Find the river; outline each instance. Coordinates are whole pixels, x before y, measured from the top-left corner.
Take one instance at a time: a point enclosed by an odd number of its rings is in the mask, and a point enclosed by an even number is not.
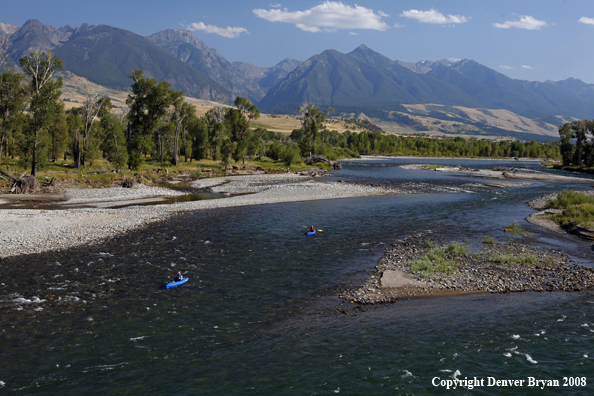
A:
[[[457,388],[456,394],[528,393],[533,394],[592,394],[594,347],[594,292],[479,294],[438,298],[424,297],[378,306],[365,306],[347,315],[336,310],[340,303],[335,290],[365,280],[389,244],[410,235],[422,234],[435,239],[476,241],[490,235],[504,244],[511,237],[502,230],[514,221],[529,232],[532,245],[565,251],[575,260],[592,268],[594,255],[589,242],[547,231],[523,221],[533,210],[526,206],[526,201],[563,188],[587,189],[589,184],[535,182],[530,187],[488,188],[475,178],[420,170],[404,170],[397,166],[404,163],[434,163],[472,167],[517,166],[538,169],[538,163],[464,160],[389,159],[347,163],[328,179],[422,187],[431,193],[286,203],[186,213],[96,246],[4,259],[0,287],[0,394],[33,395],[61,394],[298,395],[398,395],[445,394],[446,380],[484,378],[484,386]],[[166,291],[162,285],[178,271],[188,271],[189,283]],[[491,380],[524,379],[523,387],[488,386]],[[528,378],[559,381],[559,387],[528,387]],[[323,231],[306,238],[304,227],[312,224]]]

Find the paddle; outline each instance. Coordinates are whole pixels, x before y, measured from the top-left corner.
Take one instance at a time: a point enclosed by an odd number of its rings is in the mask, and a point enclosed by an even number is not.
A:
[[[181,273],[182,276],[187,274],[189,271],[183,271],[185,272]],[[174,279],[172,279],[172,282],[176,282],[175,281]]]
[[[324,230],[318,229],[317,230],[317,231],[321,232]],[[302,227],[309,228],[308,226],[304,226]]]

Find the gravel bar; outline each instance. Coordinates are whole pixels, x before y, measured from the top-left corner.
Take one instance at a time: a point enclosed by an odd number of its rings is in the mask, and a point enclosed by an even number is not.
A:
[[[120,235],[126,232],[183,212],[207,209],[276,203],[343,198],[403,193],[400,189],[318,181],[311,177],[289,174],[277,175],[252,175],[202,179],[192,183],[195,188],[230,194],[243,194],[227,198],[185,202],[163,205],[141,206],[129,206],[117,209],[111,208],[102,208],[101,204],[107,202],[119,202],[133,203],[143,198],[168,197],[185,193],[165,188],[138,185],[133,188],[75,189],[68,191],[65,195],[67,201],[59,203],[64,205],[81,204],[96,207],[57,210],[17,209],[0,209],[0,258],[18,255],[65,249],[72,247],[91,244]]]

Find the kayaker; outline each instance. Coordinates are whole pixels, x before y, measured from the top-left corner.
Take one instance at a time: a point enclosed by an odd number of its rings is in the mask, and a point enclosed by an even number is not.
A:
[[[314,225],[310,226],[309,231],[310,232],[314,232],[315,230],[313,226]]]
[[[173,280],[173,282],[178,282],[182,280],[183,278],[182,274],[180,273],[182,272],[178,272],[178,274]]]

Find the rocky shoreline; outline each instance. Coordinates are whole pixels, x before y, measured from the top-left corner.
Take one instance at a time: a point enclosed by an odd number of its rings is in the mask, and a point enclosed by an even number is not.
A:
[[[594,289],[594,270],[578,265],[567,256],[558,251],[537,249],[520,240],[504,243],[474,241],[481,244],[480,249],[451,257],[455,262],[458,269],[452,274],[436,272],[429,277],[422,278],[411,270],[411,262],[427,254],[431,248],[424,237],[416,236],[393,244],[379,261],[372,276],[359,287],[338,291],[343,300],[358,304],[368,304],[389,303],[413,297],[447,295],[488,292],[499,293],[537,291],[581,291]]]
[[[532,185],[525,180],[560,182],[592,182],[592,179],[560,175],[512,167],[500,167],[493,169],[474,169],[462,167],[442,166],[420,164],[400,165],[400,167],[404,169],[429,170],[434,171],[458,174],[462,174],[475,177],[496,179],[507,180],[503,186],[521,186]],[[511,179],[519,179],[525,181],[516,181]]]
[[[314,177],[287,173],[283,174],[234,176],[200,179],[191,183],[196,190],[210,191],[225,194],[228,198],[202,200],[161,205],[139,206],[147,202],[185,194],[168,188],[146,186],[139,184],[130,189],[118,187],[94,189],[74,189],[54,197],[54,204],[66,208],[55,210],[31,209],[0,209],[0,258],[18,255],[65,249],[72,247],[91,244],[117,237],[126,232],[184,212],[195,210],[301,201],[332,199],[403,193],[402,189],[378,186],[369,186],[346,183],[317,181]]]

